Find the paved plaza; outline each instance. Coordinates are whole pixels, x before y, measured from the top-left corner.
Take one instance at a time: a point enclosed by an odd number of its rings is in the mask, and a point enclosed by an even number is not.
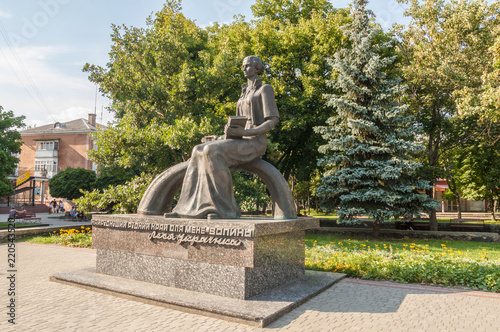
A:
[[[42,224],[48,224],[52,227],[58,227],[71,226],[90,225],[90,221],[83,221],[85,222],[78,221],[74,221],[70,219],[66,219],[62,218],[65,214],[49,213],[36,213],[36,217],[40,218]],[[7,222],[8,218],[8,214],[0,214],[0,222]],[[24,222],[22,219],[18,219],[17,222],[21,223]]]
[[[7,244],[0,245],[1,264],[0,277],[0,296],[3,313],[0,323],[0,331],[257,331],[262,329],[142,303],[54,282],[48,280],[53,273],[94,267],[96,254],[94,249],[72,248],[51,245],[16,243],[17,268],[16,283],[16,325],[7,323],[8,288],[7,271]],[[344,279],[323,293],[272,323],[262,330],[275,331],[500,331],[500,294],[447,288],[348,279]]]

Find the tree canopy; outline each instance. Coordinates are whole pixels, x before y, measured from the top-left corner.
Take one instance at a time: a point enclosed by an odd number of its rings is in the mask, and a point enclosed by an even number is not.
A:
[[[145,171],[156,173],[175,163],[189,158],[192,148],[203,135],[222,134],[227,117],[234,114],[236,104],[244,78],[241,72],[241,62],[246,55],[253,54],[261,58],[267,69],[262,79],[274,87],[280,114],[280,122],[270,135],[272,144],[265,158],[275,164],[286,177],[295,176],[307,178],[316,166],[317,148],[322,138],[311,129],[326,120],[328,112],[324,104],[325,82],[331,73],[324,57],[335,52],[346,41],[339,28],[349,20],[346,11],[334,9],[326,0],[280,1],[280,7],[270,7],[268,2],[258,0],[253,7],[256,20],[247,22],[240,16],[232,23],[201,28],[181,13],[179,2],[170,2],[159,12],[149,19],[147,29],[113,26],[113,43],[110,53],[110,60],[106,67],[87,64],[84,69],[89,75],[89,79],[99,85],[101,91],[113,100],[113,110],[117,118],[115,126],[95,136],[99,150],[90,153],[93,160],[102,165],[115,164],[135,170],[137,174]],[[284,8],[300,8],[302,14],[298,17],[294,11]]]
[[[13,191],[12,185],[8,177],[14,174],[19,160],[13,155],[21,152],[21,148],[22,142],[20,133],[15,129],[24,127],[23,121],[25,116],[15,117],[13,111],[5,111],[1,105],[0,107],[0,197],[3,197]]]
[[[404,95],[404,101],[409,104],[409,110],[422,130],[421,137],[425,152],[421,157],[424,168],[420,175],[432,181],[445,175],[443,171],[446,159],[442,155],[447,151],[479,134],[478,126],[463,126],[464,121],[469,122],[466,118],[473,112],[460,111],[459,105],[465,103],[471,95],[467,96],[466,92],[477,93],[477,89],[481,89],[483,75],[488,72],[492,62],[492,56],[489,51],[494,41],[494,29],[498,24],[498,2],[490,4],[482,0],[454,0],[450,1],[440,0],[397,0],[402,3],[409,3],[410,6],[404,15],[411,17],[411,22],[407,27],[397,26],[395,32],[399,42],[397,46],[401,59],[399,68],[409,88]],[[435,211],[431,211],[431,230],[437,230],[437,221],[435,217]],[[430,189],[427,194],[432,195]]]
[[[213,123],[213,111],[224,97],[218,94],[220,87],[224,85],[217,69],[207,68],[206,43],[209,34],[179,12],[179,6],[167,5],[152,18],[148,19],[148,29],[120,26],[113,26],[112,43],[110,54],[110,60],[105,68],[87,64],[83,69],[90,74],[89,79],[99,85],[100,91],[112,99],[112,107],[117,119],[116,125],[94,135],[99,149],[91,152],[90,157],[100,165],[110,166],[115,165],[132,169],[138,174],[142,172],[159,172],[168,166],[188,157],[194,144],[216,127]]]
[[[339,114],[340,106],[334,106],[333,95],[339,96],[347,91],[340,85],[326,83],[343,75],[338,64],[332,68],[326,59],[336,53],[345,60],[348,53],[364,44],[343,33],[341,27],[351,24],[356,17],[350,16],[348,9],[336,9],[328,0],[257,0],[252,8],[255,19],[249,21],[238,15],[233,22],[202,27],[182,14],[179,0],[168,0],[162,10],[148,18],[146,29],[114,25],[109,61],[105,66],[87,64],[84,69],[103,94],[111,98],[116,121],[109,129],[94,135],[99,149],[89,153],[94,162],[107,167],[127,169],[136,174],[157,174],[176,163],[187,160],[193,147],[206,135],[221,135],[228,116],[234,114],[241,84],[246,83],[241,71],[241,59],[251,54],[261,57],[265,67],[263,80],[274,87],[281,121],[269,135],[268,152],[262,157],[277,167],[298,192],[294,193],[297,200],[308,199],[311,191],[308,185],[318,172],[317,160],[322,156],[317,147],[323,146],[322,152],[333,153],[334,127],[349,117]],[[394,153],[405,166],[403,174],[397,179],[408,185],[417,177],[428,182],[445,176],[446,161],[457,148],[476,140],[483,142],[486,137],[498,138],[500,52],[499,1],[489,4],[484,0],[397,0],[410,6],[405,14],[412,19],[408,26],[396,26],[389,35],[380,31],[367,33],[373,47],[365,73],[366,81],[353,74],[345,75],[345,85],[354,90],[345,99],[367,108],[364,93],[375,103],[380,103],[379,109],[370,120],[381,132],[397,130],[401,136],[372,133],[370,140],[388,140],[417,141],[425,149],[408,148],[405,157],[397,155],[401,152],[393,145],[384,146],[386,155]],[[370,126],[364,119],[352,118],[348,126],[340,126],[337,132],[354,136],[363,132],[362,125]],[[235,183],[237,193],[249,192],[243,186],[257,187],[247,176],[240,176]],[[336,162],[326,161],[320,165],[332,173],[339,167]],[[431,229],[437,229],[435,211],[431,211]],[[401,76],[408,88],[394,82],[397,76]],[[314,131],[315,127],[330,127],[329,132]],[[382,108],[391,121],[382,120]],[[393,84],[382,89],[378,84]],[[427,187],[428,196],[432,196],[431,187]],[[451,169],[457,165],[453,160]]]

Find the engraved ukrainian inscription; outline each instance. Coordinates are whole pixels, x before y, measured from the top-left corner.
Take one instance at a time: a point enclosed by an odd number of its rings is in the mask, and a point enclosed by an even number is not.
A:
[[[242,245],[241,240],[237,239],[226,238],[214,236],[207,236],[191,235],[180,233],[159,233],[156,231],[154,231],[147,237],[151,240],[160,240],[175,241],[181,245],[185,243],[192,245],[199,243],[204,244],[217,244],[227,246],[238,246]]]
[[[242,245],[241,238],[254,238],[254,232],[252,229],[235,228],[183,225],[179,225],[162,223],[150,223],[126,221],[116,221],[98,220],[93,222],[93,225],[98,227],[117,228],[145,231],[152,231],[148,236],[148,240],[157,240],[174,241],[181,245],[187,243],[191,245],[200,244],[215,244],[225,246],[231,246],[236,247]]]

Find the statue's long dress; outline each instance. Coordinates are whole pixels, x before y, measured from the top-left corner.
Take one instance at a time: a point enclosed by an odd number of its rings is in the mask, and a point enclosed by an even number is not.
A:
[[[184,178],[180,197],[178,203],[173,211],[182,217],[189,218],[204,218],[210,213],[216,213],[220,218],[229,219],[238,218],[241,214],[234,197],[233,186],[230,167],[247,163],[261,156],[265,153],[267,146],[266,133],[256,136],[250,136],[239,139],[228,139],[212,141],[195,146]],[[237,116],[247,116],[246,128],[256,127],[272,117],[279,117],[273,89],[270,85],[262,85],[262,81],[258,78],[253,86],[243,85],[242,94],[237,104]]]

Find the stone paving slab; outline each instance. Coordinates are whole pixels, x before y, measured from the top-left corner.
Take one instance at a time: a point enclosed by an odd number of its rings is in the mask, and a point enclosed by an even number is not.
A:
[[[7,295],[7,248],[5,244],[0,245],[0,309],[0,331],[20,331],[24,332],[55,331],[85,332],[90,331],[146,331],[213,332],[230,331],[367,331],[412,332],[421,331],[440,332],[457,331],[498,332],[500,324],[500,294],[487,292],[429,286],[358,280],[349,278],[344,279],[262,329],[241,324],[152,305],[49,281],[52,274],[95,267],[95,250],[23,243],[18,243],[16,247],[17,268],[16,291],[16,325],[7,324],[6,307],[9,299]]]
[[[108,275],[96,273],[94,269],[89,269],[62,273],[55,273],[50,280],[82,287],[92,290],[158,305],[183,311],[194,312],[209,316],[243,323],[255,326],[263,327],[320,293],[345,277],[345,274],[313,271],[307,271],[305,276],[297,280],[246,300],[225,297],[175,288]]]
[[[41,224],[48,224],[54,227],[61,226],[84,225],[91,225],[90,221],[75,221],[68,219],[61,218],[64,214],[50,213],[37,213],[36,216],[37,218],[41,218]],[[0,214],[0,222],[7,222],[8,218],[8,214]],[[18,224],[24,221],[21,219],[17,219]]]

